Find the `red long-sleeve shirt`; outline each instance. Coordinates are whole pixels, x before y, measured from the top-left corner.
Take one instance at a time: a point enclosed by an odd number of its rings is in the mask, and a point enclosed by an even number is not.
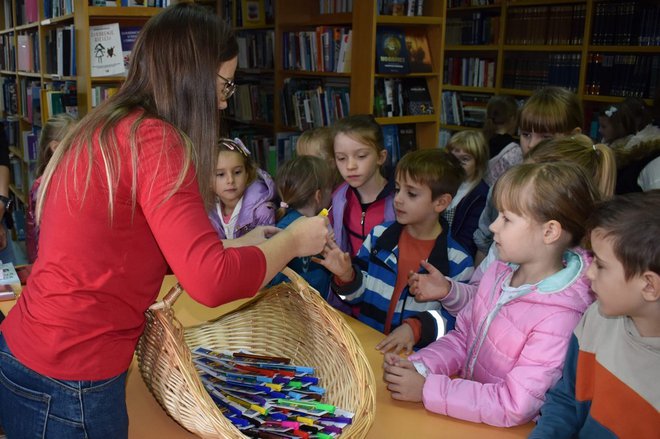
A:
[[[13,354],[26,366],[44,375],[63,380],[97,380],[110,378],[128,369],[137,342],[145,323],[144,312],[156,298],[168,264],[186,291],[196,300],[208,306],[214,306],[255,294],[265,276],[266,260],[259,248],[224,249],[209,221],[199,191],[194,170],[192,166],[180,188],[166,200],[182,168],[183,149],[172,127],[161,121],[151,119],[143,122],[137,131],[138,159],[136,205],[132,206],[131,189],[132,167],[128,142],[130,126],[138,115],[133,113],[116,127],[120,158],[119,183],[115,198],[113,220],[109,216],[106,179],[97,143],[93,147],[94,163],[88,190],[84,192],[88,156],[83,152],[77,170],[70,166],[60,166],[49,186],[42,217],[38,259],[23,293],[0,328]],[[79,187],[73,187],[77,176]]]

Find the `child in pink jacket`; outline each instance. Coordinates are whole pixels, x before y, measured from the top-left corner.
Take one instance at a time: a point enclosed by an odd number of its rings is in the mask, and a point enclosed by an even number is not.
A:
[[[578,165],[566,162],[523,164],[510,169],[495,185],[494,199],[500,215],[491,225],[500,259],[489,266],[473,297],[458,315],[455,330],[405,360],[394,354],[385,354],[384,378],[394,399],[422,401],[427,410],[466,420],[500,426],[512,426],[527,423],[539,414],[546,391],[559,380],[571,334],[582,314],[593,300],[585,273],[590,261],[584,251],[571,249],[581,241],[585,232],[584,225],[599,195],[591,180]]]

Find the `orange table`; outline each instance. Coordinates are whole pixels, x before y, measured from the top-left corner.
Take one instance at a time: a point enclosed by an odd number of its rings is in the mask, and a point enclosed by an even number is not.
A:
[[[427,412],[421,403],[408,403],[392,400],[382,380],[382,355],[373,348],[381,340],[383,335],[358,321],[347,316],[347,321],[364,347],[367,357],[376,377],[377,388],[375,421],[368,435],[368,439],[411,438],[428,438],[435,437],[468,439],[473,438],[481,438],[498,439],[527,437],[534,424],[511,428],[499,428],[457,420],[448,417]],[[148,391],[141,378],[135,360],[129,370],[127,385],[127,403],[130,421],[129,428],[129,438],[134,439],[193,439],[197,437],[181,427],[164,412]],[[220,315],[238,306],[241,302],[234,302],[212,310],[197,303],[184,293],[174,305],[175,314],[184,326],[198,324]],[[160,297],[175,283],[174,276],[167,276],[164,281]],[[6,313],[14,302],[0,302],[0,308]]]

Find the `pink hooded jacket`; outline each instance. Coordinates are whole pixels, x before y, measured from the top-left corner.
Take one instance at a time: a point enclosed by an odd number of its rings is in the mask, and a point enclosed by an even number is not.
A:
[[[494,262],[486,271],[475,296],[458,314],[455,330],[408,358],[420,368],[426,367],[427,375],[423,390],[423,403],[428,410],[456,418],[498,426],[511,426],[523,424],[537,416],[543,403],[546,391],[559,380],[571,335],[582,314],[593,301],[588,280],[585,274],[591,259],[582,251],[571,250],[564,254],[565,268],[535,285],[525,285],[515,288],[508,285],[515,268],[501,261]]]

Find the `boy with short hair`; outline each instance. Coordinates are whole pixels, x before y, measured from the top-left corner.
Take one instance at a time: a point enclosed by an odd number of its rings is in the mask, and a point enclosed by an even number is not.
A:
[[[643,438],[657,438],[660,431],[660,384],[658,373],[660,362],[660,191],[656,190],[645,193],[636,193],[617,197],[598,206],[591,218],[590,237],[594,260],[587,273],[597,300],[587,311],[575,330],[568,352],[562,378],[548,393],[537,425],[529,438],[612,438],[616,437]]]
[[[451,278],[458,281],[468,281],[473,270],[473,261],[469,253],[454,240],[449,232],[449,227],[440,214],[447,208],[464,178],[464,171],[455,157],[443,150],[434,148],[418,150],[407,154],[398,162],[395,174],[396,185],[394,203],[396,221],[377,225],[365,240],[352,264],[349,254],[343,252],[335,245],[327,246],[318,261],[334,274],[332,289],[350,304],[359,304],[360,311],[358,319],[372,327],[387,334],[402,323],[405,318],[427,310],[439,310],[451,330],[455,318],[443,309],[440,302],[417,302],[408,292],[408,275],[420,271],[420,261],[425,260]]]

